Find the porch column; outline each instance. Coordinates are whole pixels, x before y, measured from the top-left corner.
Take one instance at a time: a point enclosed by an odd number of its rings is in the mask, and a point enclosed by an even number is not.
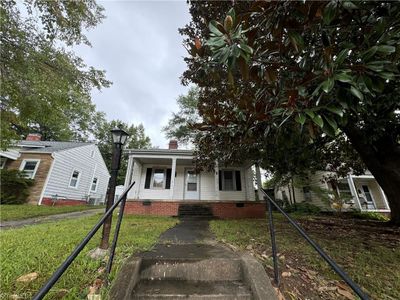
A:
[[[258,164],[255,165],[256,169],[256,172],[257,188],[258,197],[259,201],[263,200],[264,199],[264,195],[262,191],[262,184],[261,173],[260,168]]]
[[[170,191],[170,199],[173,199],[174,193],[175,178],[176,170],[176,158],[172,158],[172,165],[171,174]]]
[[[133,157],[131,156],[129,156],[127,170],[124,185],[124,189],[128,188],[128,187],[131,182],[133,170],[134,163],[133,161]]]
[[[214,173],[215,185],[215,200],[220,200],[219,182],[219,166],[217,160],[215,163]]]
[[[388,203],[387,198],[383,190],[380,186],[378,183],[378,185],[384,200],[386,208],[387,209],[389,210],[390,208]]]
[[[358,195],[357,190],[354,183],[352,175],[348,175],[347,179],[348,181],[349,186],[354,199],[355,199],[355,203],[357,207],[361,212],[362,210],[362,209]]]

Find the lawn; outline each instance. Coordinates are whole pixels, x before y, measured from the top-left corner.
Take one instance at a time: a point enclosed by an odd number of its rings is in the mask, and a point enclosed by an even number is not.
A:
[[[103,206],[82,205],[70,206],[43,206],[24,204],[22,205],[0,205],[0,220],[3,221],[18,220],[36,217],[43,216],[79,211],[99,208],[103,208]]]
[[[357,284],[374,299],[400,299],[400,237],[400,230],[395,228],[386,228],[382,222],[368,222],[359,220],[343,219],[332,217],[298,217],[298,220],[315,241],[319,243],[333,259],[337,261]],[[281,280],[280,290],[287,299],[357,299],[351,294],[351,289],[332,272],[330,268],[319,256],[279,214],[275,218],[277,237],[277,242]],[[210,228],[220,240],[230,245],[233,249],[252,251],[255,256],[261,260],[269,276],[273,278],[270,238],[266,220],[216,220],[211,222]]]
[[[1,275],[0,282],[1,290],[0,299],[9,299],[13,295],[17,295],[23,299],[30,299],[87,233],[100,217],[98,214],[94,216],[30,226],[18,229],[5,230],[0,232],[0,242],[1,248],[0,259]],[[133,253],[149,249],[154,245],[162,232],[176,224],[176,220],[165,217],[153,217],[125,216],[122,225],[112,273],[110,278],[113,279],[123,260]],[[88,251],[98,245],[101,232],[101,228],[96,235],[60,279],[50,292],[46,299],[85,299],[88,292],[88,287],[92,285],[95,280],[100,277],[101,270],[104,266],[104,262],[93,260],[87,256]],[[16,282],[20,276],[34,271],[39,274],[38,278],[28,283]],[[114,216],[114,226],[117,220]]]

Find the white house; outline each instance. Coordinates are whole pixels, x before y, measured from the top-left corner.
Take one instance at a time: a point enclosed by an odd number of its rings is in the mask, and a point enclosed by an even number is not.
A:
[[[104,201],[107,190],[110,175],[98,147],[94,143],[71,142],[41,141],[39,134],[29,134],[26,140],[18,142],[12,149],[0,152],[1,162],[1,167],[8,169],[17,169],[25,172],[25,176],[34,180],[34,184],[30,189],[28,199],[29,203],[41,205],[69,205],[91,203],[96,204]]]
[[[340,179],[336,188],[339,195],[346,199],[346,202],[343,208],[347,210],[369,211],[385,213],[390,213],[390,208],[385,194],[372,174],[367,170],[364,175],[357,176],[350,173],[346,178]],[[316,188],[328,190],[332,190],[333,188],[330,184],[325,182],[322,180],[323,176],[328,174],[328,172],[321,171],[309,176],[309,182],[305,185],[292,185],[292,183],[286,186],[280,186],[275,188],[275,199],[287,200],[293,202],[293,198],[296,203],[307,202],[314,204],[324,210],[331,210],[329,203],[323,201],[318,193],[315,192]]]
[[[178,215],[179,209],[184,205],[192,205],[208,207],[214,216],[225,218],[252,217],[263,217],[265,212],[265,203],[256,201],[255,190],[253,183],[253,174],[252,165],[245,162],[241,165],[225,167],[217,165],[213,171],[202,171],[197,174],[193,161],[193,152],[189,150],[183,150],[177,149],[177,141],[171,141],[168,149],[127,150],[129,158],[125,187],[135,180],[135,184],[129,193],[127,199],[127,212],[137,214]]]

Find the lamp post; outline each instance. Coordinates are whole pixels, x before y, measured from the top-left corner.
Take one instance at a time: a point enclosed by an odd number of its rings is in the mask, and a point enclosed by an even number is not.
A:
[[[114,144],[112,157],[111,168],[111,176],[109,181],[108,192],[108,196],[106,206],[106,211],[108,211],[114,203],[115,195],[115,188],[116,188],[118,172],[120,167],[120,163],[122,151],[122,147],[125,143],[129,135],[128,133],[123,130],[119,128],[114,128],[111,132]],[[111,227],[112,219],[112,215],[103,223],[102,236],[100,245],[100,249],[108,249],[109,245],[109,239]]]

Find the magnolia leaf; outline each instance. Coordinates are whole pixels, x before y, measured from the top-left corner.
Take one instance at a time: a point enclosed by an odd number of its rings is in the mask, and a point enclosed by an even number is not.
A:
[[[353,80],[352,76],[346,73],[340,73],[336,75],[335,74],[335,79],[337,80],[345,83],[352,82]]]
[[[343,2],[342,3],[342,4],[344,8],[349,10],[358,9],[358,8],[353,2],[349,1],[345,1]]]
[[[325,93],[329,93],[332,89],[334,85],[334,81],[332,77],[329,77],[328,79],[323,82],[321,88],[322,86],[322,88]]]
[[[393,53],[397,50],[396,49],[394,46],[384,45],[380,45],[378,46],[377,47],[377,51],[378,51],[382,53],[388,54]]]
[[[324,117],[327,122],[332,128],[335,132],[337,130],[338,126],[335,120],[327,116],[324,116]]]
[[[340,116],[341,117],[343,117],[343,110],[341,108],[335,107],[327,107],[327,111],[328,110]]]
[[[347,57],[349,53],[349,49],[342,49],[344,50],[340,51],[338,55],[337,54],[336,63],[340,66]]]
[[[304,124],[306,120],[306,116],[303,114],[299,113],[295,118],[296,122],[300,123],[301,125],[305,125]]]
[[[324,122],[321,116],[317,114],[316,114],[313,119],[312,119],[314,123],[318,125],[318,126],[322,128],[324,124]]]
[[[214,20],[209,23],[209,28],[211,32],[218,36],[223,36],[223,33],[218,29],[218,25],[216,21],[215,22]]]
[[[329,25],[335,17],[336,11],[335,3],[333,2],[329,2],[325,7],[323,13],[323,20],[324,24]]]
[[[298,32],[292,31],[288,33],[288,34],[290,41],[297,52],[303,48],[304,44],[303,38],[301,36]]]
[[[249,46],[243,43],[241,43],[237,46],[245,52],[249,54],[252,54],[253,53],[253,49]]]
[[[315,116],[315,113],[313,111],[309,110],[305,110],[305,112],[312,120]]]
[[[363,95],[358,89],[353,86],[352,85],[350,90],[352,94],[361,100],[363,100]]]

